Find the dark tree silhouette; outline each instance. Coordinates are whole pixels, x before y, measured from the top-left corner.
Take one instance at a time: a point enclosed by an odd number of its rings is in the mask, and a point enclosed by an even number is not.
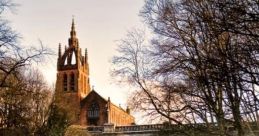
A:
[[[122,43],[123,47],[119,47],[120,56],[114,57],[114,63],[117,67],[113,73],[119,73],[120,76],[128,79],[133,85],[137,85],[141,97],[132,102],[138,102],[138,108],[154,111],[167,119],[172,123],[176,123],[180,125],[184,123],[194,124],[197,126],[202,123],[211,133],[222,135],[228,135],[228,127],[233,126],[240,136],[245,134],[246,126],[252,122],[258,122],[258,94],[257,90],[259,77],[258,69],[259,33],[259,3],[255,0],[183,0],[176,1],[167,0],[146,0],[145,5],[141,13],[141,15],[154,33],[151,44],[147,50],[139,49],[137,38],[133,39],[128,39]],[[212,131],[216,129],[220,131]]]
[[[45,59],[47,55],[53,54],[51,50],[43,46],[40,41],[40,48],[22,46],[19,42],[20,37],[18,33],[11,28],[7,20],[3,18],[6,11],[12,11],[18,5],[9,0],[0,0],[0,68],[0,130],[0,135],[30,135],[35,133],[44,123],[48,116],[48,107],[51,99],[51,89],[47,85],[39,71],[31,69],[33,63],[39,63]]]

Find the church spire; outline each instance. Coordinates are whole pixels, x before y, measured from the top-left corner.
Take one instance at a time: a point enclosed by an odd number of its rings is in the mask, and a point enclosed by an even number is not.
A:
[[[74,37],[76,37],[76,33],[75,28],[74,17],[72,20],[71,32],[70,33],[71,38]]]
[[[72,24],[70,34],[71,39],[72,38],[76,38],[76,34],[75,25],[74,17],[72,20]]]
[[[69,45],[70,46],[78,47],[78,39],[76,37],[76,33],[75,28],[74,17],[72,20],[71,31],[70,32]]]

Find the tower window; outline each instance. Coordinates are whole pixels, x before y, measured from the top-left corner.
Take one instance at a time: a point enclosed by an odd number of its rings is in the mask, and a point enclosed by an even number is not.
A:
[[[64,74],[63,79],[63,85],[64,91],[67,91],[67,76],[68,75]]]
[[[72,65],[76,64],[76,58],[74,50],[72,53],[71,63]]]
[[[64,65],[67,65],[68,63],[68,58],[66,56],[64,63]]]
[[[71,91],[75,91],[75,80],[74,73],[72,73],[70,79],[70,89]]]

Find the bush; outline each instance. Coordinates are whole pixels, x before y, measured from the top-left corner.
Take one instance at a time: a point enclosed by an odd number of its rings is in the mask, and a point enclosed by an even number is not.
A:
[[[86,129],[78,125],[72,125],[70,126],[66,129],[65,136],[90,136],[92,135],[88,133]]]

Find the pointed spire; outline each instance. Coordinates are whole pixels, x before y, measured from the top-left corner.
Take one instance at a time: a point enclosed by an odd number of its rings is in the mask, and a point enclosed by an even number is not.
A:
[[[71,38],[74,37],[76,37],[75,25],[74,21],[74,17],[73,16],[72,21],[71,31],[70,34]]]
[[[69,43],[69,47],[76,47],[77,49],[78,45],[78,39],[76,37],[75,25],[74,20],[74,16],[72,19],[71,31],[70,32],[70,37],[68,41]]]
[[[60,59],[61,55],[61,43],[59,43],[59,45],[58,56]]]
[[[72,19],[72,28],[71,26],[72,30],[75,30],[74,21],[74,16]]]

